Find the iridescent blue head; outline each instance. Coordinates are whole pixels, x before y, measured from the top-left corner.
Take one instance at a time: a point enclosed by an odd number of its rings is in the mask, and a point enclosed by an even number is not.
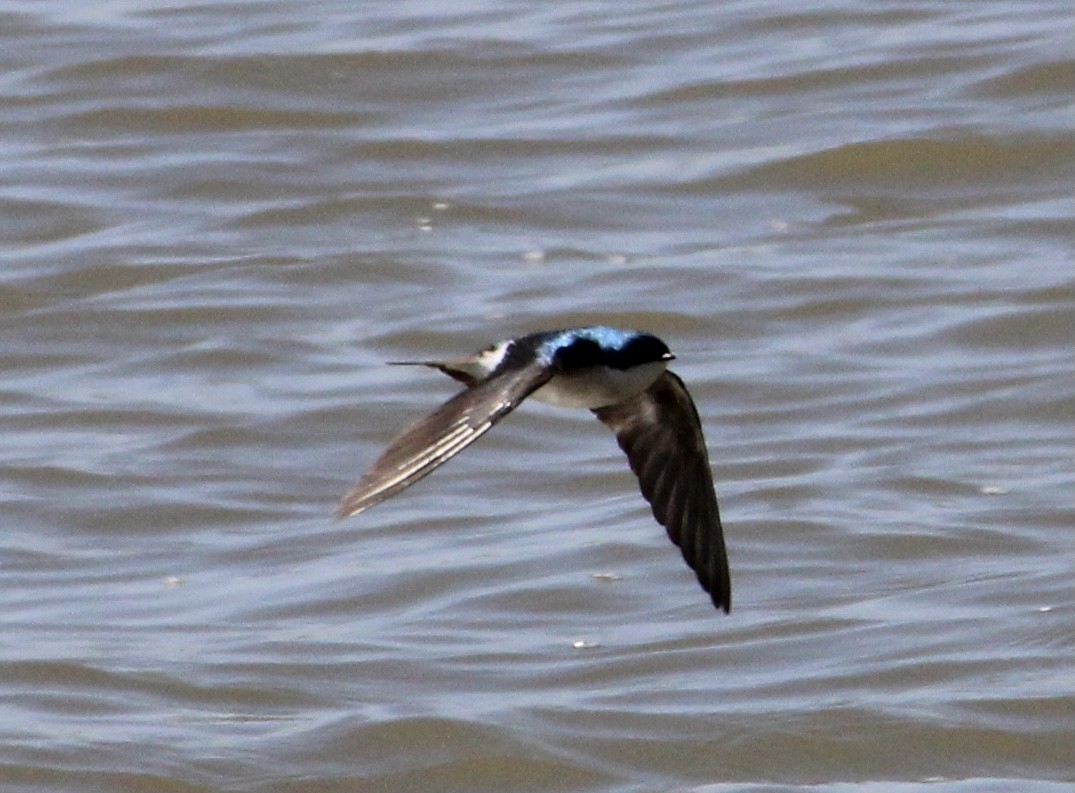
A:
[[[649,333],[597,325],[546,333],[538,354],[557,366],[561,371],[570,372],[597,366],[604,366],[612,369],[623,370],[645,364],[670,361],[675,357],[663,341]]]

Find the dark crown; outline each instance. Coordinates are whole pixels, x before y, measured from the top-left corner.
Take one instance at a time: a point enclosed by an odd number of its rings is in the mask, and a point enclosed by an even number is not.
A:
[[[556,354],[556,362],[563,371],[570,371],[602,365],[621,370],[648,363],[670,360],[674,357],[665,343],[658,338],[648,334],[640,334],[632,337],[620,347],[616,348],[603,347],[592,339],[584,337],[575,339],[569,344],[559,349]]]

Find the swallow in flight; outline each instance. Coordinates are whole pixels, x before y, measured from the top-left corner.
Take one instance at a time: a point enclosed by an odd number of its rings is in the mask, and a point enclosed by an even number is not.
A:
[[[337,516],[350,517],[408,488],[470,445],[528,397],[559,406],[588,409],[614,431],[657,521],[663,525],[717,608],[729,613],[731,604],[730,579],[727,556],[705,441],[698,412],[682,380],[665,367],[675,357],[663,341],[648,333],[598,325],[534,333],[495,344],[473,356],[449,361],[407,361],[396,364],[432,366],[464,384],[467,388],[398,435],[360,481],[343,498]]]

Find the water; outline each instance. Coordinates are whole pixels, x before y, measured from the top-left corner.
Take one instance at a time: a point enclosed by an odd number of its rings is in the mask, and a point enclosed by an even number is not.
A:
[[[749,791],[1058,793],[1075,784],[1075,465],[1075,235],[1072,18],[1070,3],[616,3],[152,3],[2,3],[0,7],[0,423],[0,627],[0,789],[7,791]],[[385,360],[459,355],[529,330],[593,322],[649,329],[670,343],[705,421],[733,568],[735,609],[720,617],[651,518],[609,432],[586,414],[529,403],[464,455],[404,495],[348,522],[329,519],[338,499],[400,428],[449,397],[456,385],[434,372],[382,366]]]

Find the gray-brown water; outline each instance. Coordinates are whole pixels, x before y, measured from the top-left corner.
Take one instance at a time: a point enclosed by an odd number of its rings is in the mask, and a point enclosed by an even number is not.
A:
[[[127,2],[0,3],[0,790],[6,791],[823,791],[827,793],[1060,793],[1075,785],[1075,18],[1071,2],[713,3]],[[705,421],[734,571],[734,611],[718,616],[647,510],[611,434],[588,415],[529,403],[463,456],[406,494],[348,522],[329,519],[338,499],[398,430],[451,395],[457,385],[433,372],[382,366],[387,359],[455,356],[523,331],[594,322],[649,329],[671,344]]]

